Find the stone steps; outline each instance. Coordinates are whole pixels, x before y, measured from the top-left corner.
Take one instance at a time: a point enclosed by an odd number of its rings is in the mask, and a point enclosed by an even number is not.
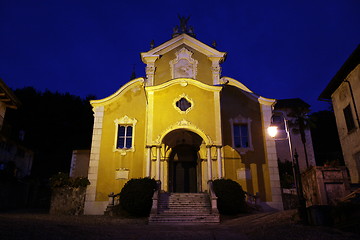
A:
[[[208,195],[203,193],[161,193],[159,197],[158,208],[157,214],[151,214],[149,218],[149,224],[155,224],[178,223],[183,224],[206,223],[220,223],[219,213],[211,213],[211,207],[210,200]]]

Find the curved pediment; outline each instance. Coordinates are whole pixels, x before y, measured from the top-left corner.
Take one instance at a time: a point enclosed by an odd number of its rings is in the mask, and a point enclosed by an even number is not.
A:
[[[196,86],[202,89],[210,91],[217,92],[221,91],[222,87],[220,86],[214,86],[208,85],[196,80],[187,78],[178,78],[166,82],[162,84],[154,86],[146,87],[146,91],[153,91],[153,92],[162,90],[172,86],[178,85],[182,87],[187,87],[185,86],[191,85]]]
[[[135,91],[139,91],[141,86],[141,88],[142,88],[144,84],[144,78],[138,78],[128,82],[124,85],[118,90],[113,94],[105,98],[96,100],[91,100],[90,102],[92,106],[97,106],[104,105],[113,101],[123,93],[129,90]]]

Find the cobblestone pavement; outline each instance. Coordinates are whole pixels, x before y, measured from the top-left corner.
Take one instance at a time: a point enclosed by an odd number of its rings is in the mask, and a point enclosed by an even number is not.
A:
[[[294,211],[285,211],[281,212],[262,213],[240,216],[230,219],[223,219],[221,224],[211,225],[148,225],[146,219],[124,219],[112,217],[100,216],[56,216],[47,214],[31,213],[0,213],[0,240],[30,240],[35,239],[39,240],[76,239],[98,240],[105,239],[134,240],[178,240],[183,239],[190,240],[194,239],[199,240],[262,240],[266,239],[275,240],[289,239],[294,240],[310,239],[323,240],[359,240],[360,236],[352,233],[343,232],[335,229],[323,227],[305,226],[297,224],[293,219]]]

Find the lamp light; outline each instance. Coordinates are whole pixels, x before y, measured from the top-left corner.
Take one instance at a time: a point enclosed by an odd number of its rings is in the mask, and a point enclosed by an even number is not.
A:
[[[275,138],[276,134],[277,136],[278,131],[278,127],[273,125],[270,125],[267,130],[270,137]]]
[[[267,130],[270,137],[274,138],[274,140],[288,140],[290,155],[292,159],[293,170],[295,186],[296,186],[298,200],[299,204],[298,211],[301,221],[303,221],[306,225],[307,221],[307,218],[306,201],[303,194],[303,190],[302,185],[301,176],[298,163],[298,155],[295,148],[295,153],[293,153],[292,148],[292,144],[290,132],[288,126],[287,121],[283,116],[282,119],[283,119],[286,133],[286,137],[284,138],[275,138],[278,132],[278,124],[275,123],[274,118],[278,115],[273,115],[271,118],[271,123]]]

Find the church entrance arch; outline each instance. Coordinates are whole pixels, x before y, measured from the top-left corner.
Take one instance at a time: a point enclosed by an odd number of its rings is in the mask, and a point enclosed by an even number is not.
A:
[[[177,129],[170,132],[163,138],[163,143],[172,149],[169,155],[168,170],[168,188],[170,192],[185,192],[192,193],[201,192],[201,160],[199,156],[199,150],[203,140],[199,135],[195,133],[185,129]]]

